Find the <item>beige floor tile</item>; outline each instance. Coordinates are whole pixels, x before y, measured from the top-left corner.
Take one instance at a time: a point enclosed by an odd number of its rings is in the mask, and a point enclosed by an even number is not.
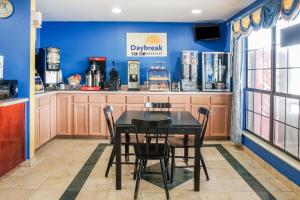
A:
[[[29,199],[30,200],[59,200],[62,195],[65,192],[62,190],[36,190]]]
[[[133,200],[134,194],[134,192],[132,191],[110,191],[108,195],[108,196],[107,200]],[[156,200],[158,200],[157,198]]]
[[[5,174],[8,176],[23,176],[28,175],[26,174],[30,171],[30,167],[16,167],[16,168],[12,170]]]
[[[190,191],[186,192],[182,192],[181,190],[181,192],[175,191],[174,193],[171,189],[170,194],[170,198],[173,200],[181,200],[185,199],[192,200],[199,200],[199,192]]]
[[[271,179],[269,179],[261,180],[260,182],[266,189],[272,192],[289,192],[292,190],[289,188],[281,182],[278,180],[274,178]]]
[[[153,193],[155,192],[141,192],[140,190],[140,196],[139,196],[141,200],[166,200],[166,195],[163,189],[162,191],[158,193],[159,192]],[[131,196],[132,200],[134,196],[133,197],[134,193],[132,193],[132,198]],[[171,199],[173,199],[172,196]]]
[[[109,192],[101,191],[95,191],[85,190],[81,190],[77,197],[76,196],[76,200],[106,200],[108,196]]]
[[[300,199],[299,195],[298,197],[296,193],[292,192],[273,192],[271,193],[275,196],[274,197],[280,200],[300,200]]]
[[[88,178],[85,183],[82,189],[92,191],[109,191],[112,187],[113,181],[112,179],[102,178]],[[123,187],[122,189],[124,189]]]
[[[225,192],[251,192],[253,191],[247,183],[243,180],[219,180],[220,183]]]
[[[1,196],[0,194],[0,200],[28,200],[30,197],[34,192],[34,190],[30,190],[14,189],[10,189],[6,190]]]
[[[228,193],[222,192],[208,192],[210,193],[202,192],[202,190],[199,194],[200,198],[200,200],[230,200],[230,197]]]
[[[43,190],[64,190],[68,187],[72,180],[72,178],[68,178],[54,177],[48,177],[38,189]]]
[[[20,181],[23,177],[17,176],[13,176],[5,175],[1,177],[0,180],[0,188],[8,189],[11,188],[11,189],[15,188],[15,186],[16,182]]]
[[[208,181],[204,181],[200,183],[200,191],[203,192],[223,192],[225,191],[224,188],[220,182],[216,180],[212,180]]]
[[[232,192],[228,193],[230,197],[231,200],[242,200],[240,199],[247,200],[260,200],[260,198],[253,192]]]
[[[23,177],[18,181],[16,183],[14,186],[16,189],[36,189],[45,181],[47,177],[36,175],[27,175]]]

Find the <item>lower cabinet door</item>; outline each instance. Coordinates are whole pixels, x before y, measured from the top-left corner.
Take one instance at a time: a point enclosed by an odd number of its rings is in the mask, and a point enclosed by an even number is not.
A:
[[[40,135],[40,115],[39,108],[36,107],[35,112],[35,139],[34,137],[35,141],[35,149],[37,149],[40,145],[40,140],[39,142],[40,138],[39,139]]]
[[[211,136],[229,136],[229,129],[228,131],[229,123],[228,125],[229,121],[228,105],[212,105],[211,108]]]
[[[43,106],[39,108],[39,145],[42,145],[49,141],[51,138],[51,133],[50,110],[50,105],[46,105],[48,106]]]
[[[106,129],[106,125],[103,112],[104,105],[100,103],[99,104],[95,103],[93,103],[89,105],[89,135],[100,136],[107,136]]]
[[[89,119],[88,112],[88,104],[84,103],[74,103],[73,107],[74,109],[73,119],[75,120],[73,122],[74,126],[74,134],[77,135],[88,135],[89,131],[88,124],[88,117]]]
[[[141,111],[146,110],[144,108],[144,104],[127,104],[127,108],[126,109],[130,111]]]
[[[73,126],[73,122],[72,119],[73,113],[71,107],[71,96],[69,95],[58,95],[57,98],[57,108],[56,113],[57,121],[57,134],[60,135],[71,135],[72,133],[71,127]]]
[[[56,115],[56,96],[54,95],[50,97],[50,105],[51,113],[50,111],[51,120],[50,118],[51,124],[51,138],[54,138],[57,134],[57,130]]]
[[[170,106],[172,106],[170,110],[171,111],[190,111],[189,105],[185,104],[173,104]]]
[[[115,121],[119,118],[126,109],[126,104],[110,104],[113,108],[113,116]]]

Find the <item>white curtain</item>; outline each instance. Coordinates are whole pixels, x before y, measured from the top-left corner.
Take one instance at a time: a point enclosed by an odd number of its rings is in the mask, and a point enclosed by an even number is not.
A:
[[[244,39],[241,35],[241,37],[237,38],[232,37],[232,66],[233,88],[232,102],[231,119],[231,129],[230,134],[231,132],[231,141],[238,145],[242,144],[242,123],[243,114],[242,116],[243,110],[243,75],[242,77],[243,72],[244,60],[245,62],[244,55]]]

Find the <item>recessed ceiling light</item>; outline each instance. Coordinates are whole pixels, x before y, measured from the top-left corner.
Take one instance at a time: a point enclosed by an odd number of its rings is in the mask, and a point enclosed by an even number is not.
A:
[[[120,14],[122,11],[119,7],[115,7],[112,9],[112,13],[116,14]]]
[[[192,9],[192,14],[201,14],[202,12],[202,10],[200,9],[194,9],[193,11]]]

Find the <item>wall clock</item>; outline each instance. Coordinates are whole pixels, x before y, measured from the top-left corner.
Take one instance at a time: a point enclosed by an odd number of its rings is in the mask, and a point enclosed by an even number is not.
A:
[[[14,11],[14,7],[11,1],[9,0],[0,0],[0,18],[2,18],[2,19],[10,17],[13,13]]]

